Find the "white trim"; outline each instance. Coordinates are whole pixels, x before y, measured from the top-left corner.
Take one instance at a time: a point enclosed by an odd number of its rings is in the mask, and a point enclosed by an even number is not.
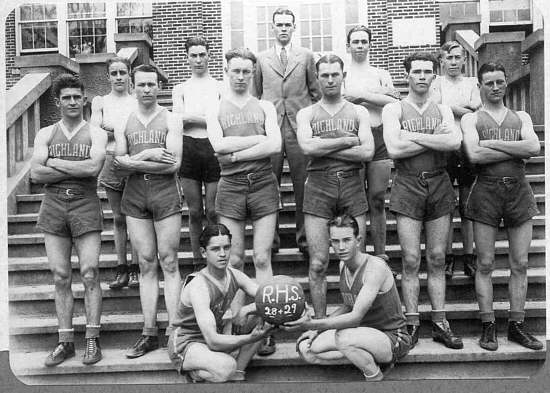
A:
[[[116,44],[114,40],[114,36],[117,31],[116,13],[117,11],[117,2],[108,1],[106,4],[106,53],[116,53]]]

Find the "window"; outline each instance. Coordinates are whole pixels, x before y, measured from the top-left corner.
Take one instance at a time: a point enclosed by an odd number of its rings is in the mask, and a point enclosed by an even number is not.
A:
[[[532,22],[531,9],[532,7],[531,0],[489,0],[490,18],[490,25],[503,25],[524,24],[528,24]]]
[[[118,33],[147,33],[151,39],[153,39],[152,16],[152,3],[135,3],[125,2],[123,3],[117,3],[117,29]]]
[[[22,53],[29,52],[54,51],[58,50],[58,31],[57,12],[56,5],[52,4],[28,4],[20,6],[19,13],[20,49]]]
[[[315,52],[323,52],[332,51],[332,34],[331,5],[328,1],[323,3],[303,4],[300,6],[300,10],[298,22],[301,28],[301,46],[309,48]]]
[[[69,57],[73,58],[77,54],[103,53],[106,52],[106,16],[105,3],[68,3],[67,6]]]

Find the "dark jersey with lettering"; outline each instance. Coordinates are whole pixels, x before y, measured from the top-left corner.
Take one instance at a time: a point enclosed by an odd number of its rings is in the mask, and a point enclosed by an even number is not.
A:
[[[390,290],[383,293],[378,293],[370,308],[361,320],[360,326],[372,327],[382,331],[394,330],[405,327],[406,321],[402,310],[402,306],[396,286],[395,281]],[[357,270],[352,283],[349,285],[346,276],[351,277],[351,273],[344,264],[340,273],[340,289],[345,305],[353,307],[356,299],[363,286],[363,279],[364,271],[370,259],[367,259]]]
[[[251,96],[245,106],[241,108],[225,98],[221,100],[218,115],[218,120],[223,132],[224,137],[231,136],[241,136],[266,135],[265,128],[265,113],[257,98]],[[220,162],[221,172],[222,176],[251,173],[271,169],[271,162],[269,157],[259,159],[232,163],[224,163]]]
[[[442,121],[442,115],[436,103],[430,102],[422,112],[405,100],[400,102],[401,108],[401,115],[400,120],[401,128],[407,131],[428,134],[433,134],[436,127],[440,125]],[[429,149],[416,155],[407,158],[395,159],[394,162],[396,169],[404,172],[415,173],[423,171],[431,171],[446,168],[446,153],[442,151],[438,151]]]
[[[489,113],[482,109],[476,112],[477,117],[476,126],[480,141],[485,140],[521,141],[521,133],[522,121],[514,110],[508,110],[501,124],[498,124]],[[477,164],[478,173],[482,175],[503,177],[506,176],[525,176],[525,164],[523,160],[519,158],[510,159],[488,164]]]
[[[209,307],[213,314],[216,322],[216,328],[218,333],[223,333],[223,324],[222,319],[224,314],[230,307],[232,301],[236,293],[239,288],[231,268],[228,266],[227,271],[228,284],[226,293],[223,293],[212,280],[209,275],[204,273],[205,269],[187,276],[184,288],[191,280],[200,275],[204,278],[207,286],[210,298],[210,303]],[[180,333],[197,338],[203,337],[198,324],[193,307],[183,304],[179,299],[173,326],[180,327]]]
[[[91,133],[91,125],[87,122],[69,140],[63,132],[59,123],[54,124],[48,144],[48,158],[57,158],[69,161],[82,161],[90,158],[90,152],[92,144]],[[82,188],[96,192],[97,182],[97,176],[91,176],[89,177],[76,177],[51,184],[47,184],[67,188]]]
[[[357,111],[354,104],[346,101],[342,107],[336,114],[332,115],[323,108],[319,102],[312,106],[312,114],[310,122],[313,137],[326,138],[337,138],[349,136],[358,136],[359,124]],[[338,170],[344,171],[348,170],[359,169],[363,167],[363,163],[356,161],[346,161],[329,157],[311,157],[307,169],[309,171],[315,171]]]

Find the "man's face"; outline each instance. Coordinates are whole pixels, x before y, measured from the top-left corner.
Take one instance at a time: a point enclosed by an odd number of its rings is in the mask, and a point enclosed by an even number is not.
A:
[[[253,63],[250,59],[246,59],[239,57],[235,57],[230,60],[227,66],[226,70],[229,80],[230,88],[235,92],[241,94],[247,92],[250,83],[253,75],[254,67]]]
[[[60,110],[60,113],[63,118],[68,118],[73,119],[81,117],[83,112],[83,107],[86,101],[82,91],[78,88],[74,88],[63,88],[60,90],[59,97],[55,100],[56,104]]]
[[[156,104],[158,91],[159,89],[157,75],[155,72],[137,72],[134,76],[135,90],[135,94],[139,104],[143,105],[148,106]]]
[[[461,75],[463,67],[465,63],[465,59],[462,48],[457,47],[448,52],[443,52],[443,56],[441,57],[440,62],[442,70],[442,73],[452,77],[455,77]]]
[[[291,41],[292,35],[295,29],[295,24],[294,24],[292,15],[280,14],[276,14],[273,19],[272,28],[274,35],[279,44],[285,46]]]
[[[345,76],[338,61],[333,63],[323,63],[319,64],[318,78],[323,96],[328,97],[333,97],[337,96],[341,94],[341,86]]]
[[[503,98],[505,95],[507,84],[505,74],[501,71],[493,71],[482,74],[482,81],[480,87],[480,93],[481,97],[484,102],[497,103],[503,100]]]
[[[329,229],[330,243],[334,251],[337,255],[339,259],[345,262],[352,260],[355,256],[359,242],[359,237],[356,237],[353,232],[353,229],[348,227],[339,227],[331,226]]]
[[[360,62],[365,60],[367,56],[370,47],[369,34],[365,31],[356,31],[351,34],[349,44],[347,44],[347,48],[353,59],[354,60]]]
[[[110,65],[108,70],[109,76],[109,80],[111,84],[112,89],[119,92],[123,92],[128,90],[129,78],[130,78],[127,66],[121,62],[115,62]]]
[[[191,46],[187,54],[188,62],[193,74],[199,75],[203,75],[208,69],[209,53],[205,46],[199,45]]]
[[[222,235],[211,237],[207,244],[206,248],[201,248],[202,255],[206,260],[206,264],[217,269],[225,269],[228,265],[231,247],[231,242],[227,235]]]
[[[426,60],[412,60],[411,67],[409,72],[407,75],[407,79],[411,90],[417,93],[425,93],[428,91],[431,84],[435,76],[433,68],[433,62]]]

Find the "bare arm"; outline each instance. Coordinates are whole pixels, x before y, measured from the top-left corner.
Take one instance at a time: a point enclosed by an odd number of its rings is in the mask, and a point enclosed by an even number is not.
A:
[[[390,158],[395,159],[399,159],[414,156],[426,150],[426,148],[410,140],[402,139],[401,136],[402,131],[399,119],[401,114],[401,108],[399,102],[385,106],[382,112],[383,132],[383,136]]]
[[[337,138],[326,138],[314,137],[310,122],[311,118],[311,107],[306,107],[298,112],[296,120],[297,120],[297,137],[298,143],[304,154],[311,156],[322,156],[355,146],[359,146],[361,142],[358,137],[352,134],[349,136]]]
[[[91,124],[97,127],[101,127],[102,126],[103,118],[103,97],[101,96],[96,96],[92,101],[91,107],[91,111],[90,124]]]
[[[517,112],[522,122],[521,135],[521,141],[485,140],[479,142],[480,146],[490,148],[510,155],[519,158],[529,158],[540,153],[540,142],[535,132],[534,131],[532,121],[529,115],[525,112]]]
[[[197,113],[190,112],[185,110],[184,91],[184,84],[178,84],[173,88],[172,93],[172,97],[173,107],[172,111],[182,122],[184,126],[187,123],[192,123],[201,126],[206,127],[206,120],[204,116]]]
[[[330,154],[331,157],[347,161],[358,161],[362,162],[371,160],[374,154],[374,139],[371,130],[368,110],[361,106],[357,106],[357,110],[359,122],[358,136],[361,144],[356,146],[335,152]]]
[[[387,71],[378,69],[381,86],[371,89],[366,89],[361,96],[357,97],[346,95],[346,99],[355,104],[362,105],[368,108],[368,106],[375,106],[382,107],[390,103],[398,101],[400,98],[400,94],[394,87],[391,77]]]
[[[439,151],[450,151],[457,150],[460,146],[462,136],[459,128],[455,124],[452,112],[448,106],[439,105],[442,115],[442,123],[434,132],[434,134],[427,134],[405,131],[401,131],[402,139],[407,139],[427,148]]]
[[[466,155],[472,164],[485,164],[508,160],[514,157],[510,155],[490,148],[480,146],[479,135],[476,128],[476,113],[464,115],[461,121],[461,126],[463,134],[463,143]]]
[[[47,144],[53,127],[47,127],[40,130],[35,137],[33,154],[31,160],[31,168],[30,175],[33,182],[46,184],[58,182],[72,177],[66,173],[45,165],[48,158],[48,146]]]
[[[56,158],[52,158],[47,161],[46,165],[62,172],[66,173],[72,177],[84,177],[97,176],[101,170],[105,159],[107,139],[107,135],[105,131],[100,128],[91,125],[90,130],[91,139],[90,158],[78,161],[72,161]]]

